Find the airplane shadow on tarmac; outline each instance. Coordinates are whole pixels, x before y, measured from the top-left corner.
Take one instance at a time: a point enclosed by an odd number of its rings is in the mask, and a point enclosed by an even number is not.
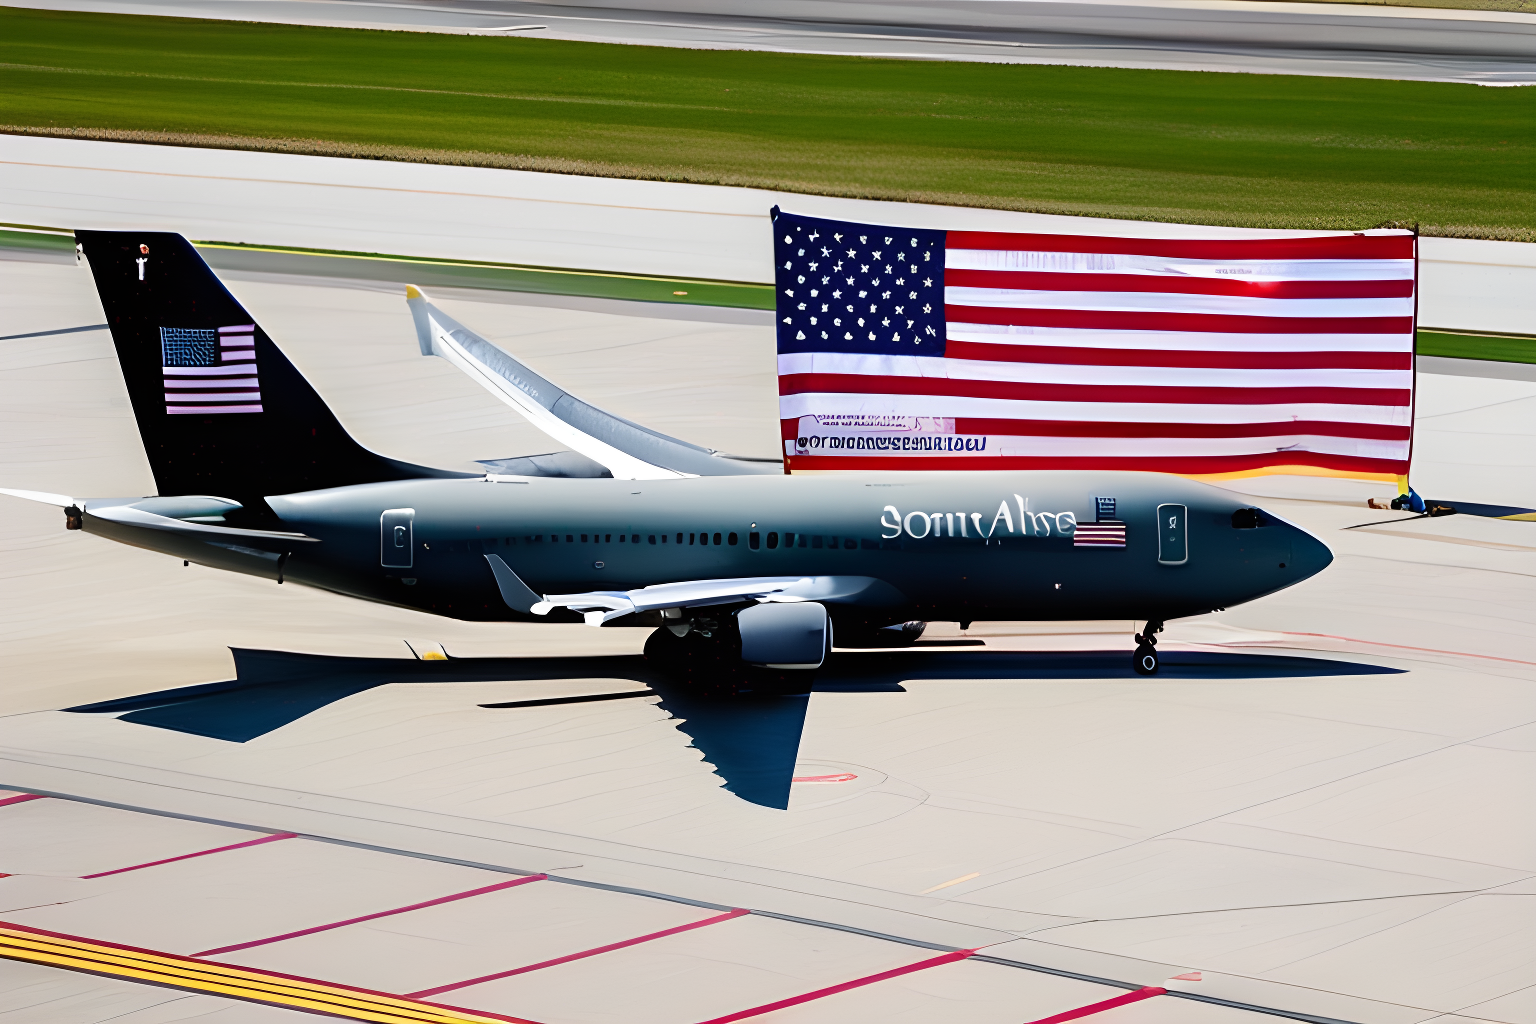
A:
[[[690,693],[649,668],[642,657],[486,658],[435,660],[357,658],[232,648],[237,678],[62,709],[74,713],[116,714],[121,721],[239,743],[252,740],[349,696],[385,684],[547,680],[567,678],[626,679],[644,684],[648,689],[481,705],[497,714],[526,708],[661,696],[658,706],[670,715],[735,796],[766,807],[786,809],[810,695],[752,695],[713,697]],[[1155,681],[1134,675],[1125,651],[1016,652],[1010,651],[943,651],[930,649],[835,652],[818,675],[815,692],[904,692],[901,681],[930,680],[1128,679],[1151,685],[1168,680],[1231,680],[1393,674],[1403,670],[1349,662],[1292,656],[1227,652],[1163,652],[1161,673]]]

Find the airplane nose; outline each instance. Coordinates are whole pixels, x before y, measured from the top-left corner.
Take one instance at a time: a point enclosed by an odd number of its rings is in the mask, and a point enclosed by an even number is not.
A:
[[[1334,555],[1325,543],[1305,530],[1286,523],[1286,527],[1290,532],[1291,563],[1289,567],[1294,571],[1296,580],[1306,579],[1319,573],[1333,561]]]

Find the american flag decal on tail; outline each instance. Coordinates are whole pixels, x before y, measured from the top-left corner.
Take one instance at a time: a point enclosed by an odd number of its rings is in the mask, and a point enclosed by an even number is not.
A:
[[[263,412],[254,344],[254,324],[212,328],[183,328],[161,327],[162,369],[167,415],[198,415]]]

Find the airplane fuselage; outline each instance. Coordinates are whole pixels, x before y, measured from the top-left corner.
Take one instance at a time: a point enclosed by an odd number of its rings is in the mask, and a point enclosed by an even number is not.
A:
[[[1016,473],[915,473],[691,478],[641,481],[545,478],[404,480],[268,497],[282,528],[319,539],[281,552],[137,529],[87,517],[86,529],[189,560],[461,619],[530,620],[505,604],[486,556],[498,556],[537,594],[626,590],[683,580],[797,576],[872,577],[890,586],[857,607],[829,607],[835,620],[880,624],[912,620],[1167,619],[1228,607],[1295,583],[1323,569],[1332,556],[1313,536],[1272,516],[1233,515],[1249,506],[1234,493],[1166,474],[1061,471]],[[1100,498],[1114,499],[1112,517],[1100,516]],[[1122,523],[1124,546],[1114,546]]]

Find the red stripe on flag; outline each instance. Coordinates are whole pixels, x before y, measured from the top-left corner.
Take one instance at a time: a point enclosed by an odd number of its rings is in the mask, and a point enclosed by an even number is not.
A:
[[[1413,334],[1412,316],[1386,317],[1287,317],[1222,314],[1108,310],[1067,310],[957,305],[945,304],[945,317],[951,326],[962,323],[1123,331],[1284,334]]]
[[[915,455],[867,456],[790,455],[789,460],[791,471],[834,470],[931,471],[1115,470],[1200,475],[1246,472],[1276,466],[1306,466],[1337,471],[1389,475],[1407,473],[1408,461],[1345,456],[1301,451],[1287,451],[1246,455],[1177,457],[1043,456],[919,456]]]
[[[484,894],[547,879],[546,874],[535,874],[398,908],[383,911],[269,937],[199,952],[192,955],[202,957],[227,953],[335,929],[371,920],[392,916],[473,897]]]
[[[1053,384],[947,378],[806,373],[780,375],[780,394],[825,393],[945,396],[1068,402],[1106,402],[1172,404],[1274,404],[1317,403],[1406,407],[1410,404],[1411,390],[1333,387],[1189,387],[1177,386]]]
[[[975,950],[961,950],[946,954],[903,967],[780,1000],[705,1021],[700,1024],[724,1024],[757,1016],[779,1009],[804,1003],[886,980],[965,959],[973,954]]]
[[[945,357],[985,361],[1060,364],[1245,369],[1345,369],[1408,370],[1412,368],[1412,355],[1407,351],[1398,352],[1330,351],[1293,352],[1286,351],[1172,350],[1050,346],[1004,344],[951,340],[947,341]]]
[[[945,286],[1027,290],[1168,293],[1282,299],[1411,298],[1414,283],[1411,278],[1380,280],[1326,280],[1262,281],[1165,275],[1141,275],[1085,272],[1067,273],[965,269],[945,269]]]
[[[955,434],[982,434],[1008,436],[1165,438],[1182,437],[1219,438],[1307,435],[1406,441],[1412,435],[1407,425],[1369,424],[1334,421],[1288,421],[1257,423],[1174,423],[1003,419],[999,418],[962,418],[955,419]],[[797,421],[784,421],[793,426]],[[791,433],[786,440],[798,436]]]
[[[1124,254],[1210,260],[1318,260],[1412,259],[1414,254],[1413,235],[1360,235],[1249,239],[1162,239],[1016,233],[948,231],[946,249]]]

